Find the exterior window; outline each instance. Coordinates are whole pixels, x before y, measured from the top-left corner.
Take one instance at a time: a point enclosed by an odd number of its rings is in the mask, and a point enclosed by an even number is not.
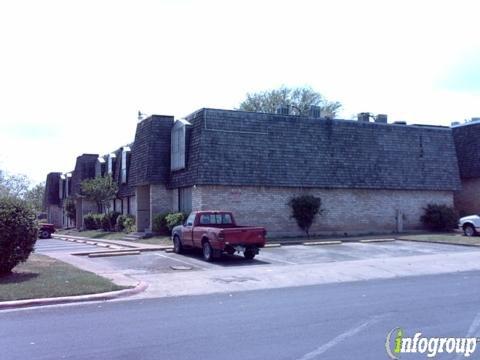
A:
[[[97,177],[102,176],[104,175],[105,161],[104,157],[99,157],[97,160],[95,168],[95,176]]]
[[[70,178],[71,180],[72,175],[73,174],[69,173],[67,174],[66,175],[65,182],[65,186],[64,197],[67,198],[70,196],[71,184]]]
[[[179,188],[178,191],[178,201],[179,211],[185,213],[190,213],[192,210],[192,189],[193,188],[190,187],[186,188]]]
[[[195,214],[193,213],[187,218],[186,222],[188,227],[189,226],[193,226],[193,223],[195,218]]]
[[[200,218],[200,224],[205,225],[210,224],[214,224],[218,225],[222,224],[227,225],[231,225],[232,223],[232,219],[230,215],[228,214],[202,214]]]
[[[121,183],[123,184],[127,183],[127,155],[129,151],[130,153],[130,147],[126,146],[125,146],[122,151],[122,155],[121,174]]]
[[[111,153],[108,158],[108,174],[112,175],[113,174],[113,170],[114,160],[116,157],[117,156],[113,153]]]
[[[59,197],[62,201],[63,198],[64,190],[64,182],[65,176],[63,175],[62,174],[59,182]]]
[[[186,167],[185,160],[185,155],[186,145],[185,147],[186,139],[186,126],[190,125],[189,121],[183,120],[177,120],[174,125],[172,129],[171,136],[171,171],[183,169]]]

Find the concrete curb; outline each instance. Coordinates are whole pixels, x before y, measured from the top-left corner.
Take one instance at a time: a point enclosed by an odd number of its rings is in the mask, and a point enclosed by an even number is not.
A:
[[[122,251],[107,253],[94,253],[88,254],[89,259],[90,258],[109,257],[123,256],[134,255],[140,255],[141,252],[139,251],[133,251],[129,250],[131,251]]]
[[[390,238],[386,239],[369,239],[347,240],[337,240],[307,241],[280,241],[271,244],[267,243],[264,248],[284,246],[297,245],[311,246],[332,245],[337,245],[347,243],[372,243],[389,242],[393,242],[400,239]]]
[[[392,238],[384,239],[370,239],[360,240],[361,243],[367,243],[384,242],[392,242],[396,240],[393,238]]]
[[[425,240],[421,240],[403,239],[397,238],[394,240],[401,241],[415,242],[428,243],[432,243],[444,245],[459,246],[474,247],[478,248],[480,247],[480,243],[479,245],[475,244],[457,243],[453,243],[437,241]]]
[[[135,295],[147,290],[148,284],[144,282],[139,282],[134,288],[95,294],[49,298],[32,299],[8,301],[0,302],[0,310],[6,309],[19,308],[38,306],[43,306],[63,304],[96,301],[105,301]]]
[[[326,245],[335,245],[342,244],[342,241],[313,241],[311,242],[304,242],[303,245],[305,246],[309,246]]]

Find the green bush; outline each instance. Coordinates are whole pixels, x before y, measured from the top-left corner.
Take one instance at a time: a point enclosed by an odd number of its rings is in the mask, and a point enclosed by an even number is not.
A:
[[[168,229],[166,218],[169,214],[170,213],[164,213],[160,214],[156,214],[153,219],[153,224],[152,228],[153,232],[160,234],[168,234],[169,232],[169,227]]]
[[[123,231],[124,229],[124,221],[127,215],[119,215],[117,219],[116,228],[117,231]]]
[[[170,233],[173,228],[174,227],[183,223],[185,219],[188,215],[180,212],[176,213],[170,213],[165,216],[165,219],[166,225]]]
[[[90,213],[84,216],[84,225],[87,230],[96,230],[101,229],[105,231],[115,231],[118,217],[121,215],[117,212],[111,212],[106,214],[98,214]]]
[[[295,219],[299,227],[309,236],[309,230],[317,214],[322,214],[324,210],[321,207],[321,199],[317,197],[310,195],[303,195],[294,197],[289,200],[288,205],[291,207],[292,213],[291,217]]]
[[[129,214],[124,214],[126,215],[119,215],[117,219],[116,228],[117,231],[130,232],[134,231],[135,220],[134,216]]]
[[[115,231],[117,220],[120,215],[120,213],[116,212],[108,212],[110,213],[102,214],[98,214],[100,215],[101,227],[104,231]]]
[[[436,231],[450,231],[457,227],[458,218],[458,214],[453,207],[441,204],[428,204],[426,208],[424,208],[424,212],[421,217],[421,221],[425,227],[429,230]]]
[[[97,218],[98,218],[98,214],[88,213],[88,214],[84,216],[83,221],[84,219],[84,226],[86,230],[95,230],[99,229]]]
[[[35,213],[22,201],[11,198],[0,198],[0,275],[9,274],[16,265],[27,260],[34,247],[37,237],[37,227],[35,219]]]
[[[124,230],[123,231],[127,233],[133,232],[136,231],[135,221],[135,217],[131,215],[127,215],[123,221]]]

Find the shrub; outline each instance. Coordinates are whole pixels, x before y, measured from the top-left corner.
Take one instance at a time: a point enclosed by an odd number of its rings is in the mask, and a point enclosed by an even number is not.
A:
[[[88,213],[88,214],[84,216],[84,225],[86,230],[95,230],[99,228],[98,226],[97,217],[98,214]]]
[[[102,214],[98,214],[100,219],[101,224],[101,228],[105,231],[114,231],[116,226],[117,220],[120,215],[120,213],[116,212],[108,212],[110,213]]]
[[[9,274],[16,265],[27,260],[34,247],[37,237],[37,226],[35,220],[35,213],[23,202],[19,200],[11,198],[0,198],[0,275]]]
[[[133,232],[136,230],[135,221],[135,217],[131,215],[126,215],[125,219],[123,220],[124,232],[128,233]]]
[[[168,229],[166,218],[169,214],[170,213],[164,213],[160,214],[156,214],[153,219],[153,224],[152,228],[153,232],[160,234],[168,234],[169,232],[169,227]]]
[[[120,215],[119,215],[117,219],[116,228],[117,231],[123,231],[124,229],[124,221],[126,217],[126,215],[122,215],[124,214]]]
[[[421,217],[421,221],[426,228],[433,231],[450,231],[457,227],[458,215],[454,208],[446,205],[440,204],[428,204],[426,208],[424,208],[424,212]]]
[[[96,230],[101,229],[105,231],[115,231],[117,220],[120,215],[118,212],[111,212],[106,214],[98,214],[90,213],[84,216],[84,225],[87,230]]]
[[[321,199],[317,197],[310,195],[303,195],[294,197],[289,200],[288,205],[291,207],[292,213],[291,217],[295,219],[299,227],[309,236],[309,230],[317,214],[322,214],[324,210],[321,207]]]
[[[133,215],[129,214],[124,214],[126,215],[119,215],[117,219],[116,228],[117,231],[121,231],[128,232],[134,231],[133,225],[135,225],[135,219]]]
[[[166,215],[165,219],[167,227],[170,233],[174,226],[176,226],[182,224],[187,216],[186,214],[179,212],[177,213],[170,213]]]

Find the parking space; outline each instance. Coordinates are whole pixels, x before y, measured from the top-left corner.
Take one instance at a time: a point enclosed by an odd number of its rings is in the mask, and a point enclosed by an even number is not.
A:
[[[128,275],[137,275],[175,272],[230,269],[234,268],[259,267],[266,265],[275,265],[282,266],[308,264],[316,264],[353,261],[358,260],[402,257],[480,251],[479,248],[438,244],[400,241],[392,242],[366,243],[346,243],[335,245],[328,245],[310,246],[296,245],[261,249],[260,254],[252,261],[247,261],[240,255],[230,256],[226,255],[212,263],[204,261],[199,251],[190,251],[182,255],[161,251],[143,252],[139,255],[91,258],[82,257],[96,267],[118,271]],[[75,243],[53,239],[37,241],[36,251],[40,253],[68,254],[85,251],[98,251],[98,247],[92,245]]]
[[[421,255],[428,255],[463,252],[480,251],[480,249],[470,247],[429,243],[398,241],[392,242],[364,243],[358,243],[354,242],[335,245],[307,246],[298,245],[278,248],[263,249],[258,259],[273,263],[275,262],[291,264],[327,263],[330,262],[349,261],[378,258],[384,258],[401,257]]]

